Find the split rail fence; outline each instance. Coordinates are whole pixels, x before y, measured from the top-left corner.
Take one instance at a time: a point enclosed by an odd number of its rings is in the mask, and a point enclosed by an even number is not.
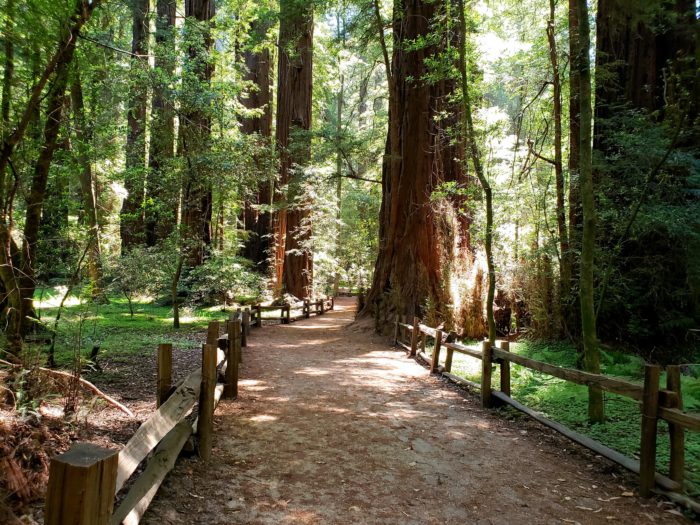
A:
[[[239,365],[242,361],[242,348],[246,346],[251,326],[262,326],[262,311],[281,310],[280,323],[308,317],[313,313],[320,315],[334,308],[334,298],[328,298],[312,302],[307,300],[302,303],[302,316],[290,317],[291,306],[275,307],[256,305],[233,312],[225,323],[209,322],[206,343],[202,345],[202,365],[174,386],[172,379],[172,344],[162,344],[158,346],[157,360],[156,411],[144,422],[121,450],[103,448],[90,443],[76,443],[66,452],[51,459],[44,517],[44,525],[131,525],[139,523],[166,476],[174,467],[182,451],[195,452],[205,461],[211,457],[214,413],[220,399],[237,399]],[[144,467],[130,485],[118,506],[114,509],[115,498],[145,459]]]
[[[666,366],[667,383],[665,389],[660,386],[661,366],[645,364],[643,385],[617,378],[553,365],[509,352],[509,341],[498,341],[495,347],[484,340],[480,347],[464,345],[453,341],[451,335],[423,324],[415,317],[412,324],[395,320],[394,344],[405,349],[410,357],[418,357],[428,364],[431,373],[437,373],[459,385],[480,390],[482,407],[489,408],[502,404],[509,405],[583,446],[639,475],[639,494],[648,498],[657,486],[672,499],[700,513],[700,504],[682,495],[685,463],[685,431],[700,432],[700,414],[683,412],[680,365]],[[628,457],[590,438],[545,417],[511,398],[511,363],[581,385],[598,387],[602,390],[630,398],[639,403],[641,410],[640,460]],[[668,422],[670,442],[669,477],[656,472],[657,427],[660,419]],[[452,361],[454,352],[481,360],[481,379],[479,383],[452,374]],[[492,383],[494,366],[500,366],[500,385],[494,390]],[[426,351],[426,338],[434,338],[434,345],[430,355]],[[445,354],[444,365],[440,365],[440,354],[444,348]]]

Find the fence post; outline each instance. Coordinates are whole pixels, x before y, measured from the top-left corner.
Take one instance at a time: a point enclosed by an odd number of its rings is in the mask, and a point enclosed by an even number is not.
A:
[[[157,407],[159,407],[166,401],[169,396],[172,385],[172,344],[160,344],[158,347],[157,362],[157,400],[156,398]]]
[[[240,320],[228,321],[227,328],[228,337],[226,350],[227,364],[225,376],[224,397],[228,399],[233,399],[237,397],[238,393],[239,357],[240,352],[238,335],[241,331]]]
[[[452,363],[454,350],[450,347],[446,347],[446,358],[444,368],[446,373],[447,372],[451,372]]]
[[[685,453],[684,441],[685,437],[685,430],[683,426],[669,422],[670,460],[669,477],[682,485],[684,477]],[[677,400],[671,408],[683,409],[680,366],[678,365],[669,365],[666,370],[667,374],[667,389],[677,394]]]
[[[304,318],[308,319],[310,316],[310,302],[308,298],[304,300],[303,312]]]
[[[510,360],[502,359],[500,363],[500,390],[506,395],[510,397],[511,395],[511,387],[510,364]],[[506,352],[509,352],[509,341],[499,341],[498,345],[500,349]]]
[[[216,345],[206,344],[202,348],[202,373],[199,405],[197,427],[199,455],[203,460],[207,460],[211,457],[213,426],[213,416],[215,405],[215,398],[214,398],[217,375],[216,367],[218,350]]]
[[[249,309],[243,309],[241,316],[241,347],[247,347],[247,335],[246,328],[249,324]]]
[[[483,408],[491,408],[492,404],[491,380],[492,378],[492,360],[493,362],[492,346],[488,340],[484,340],[482,343],[482,365],[481,388],[481,400]]]
[[[112,450],[100,447],[90,443],[76,443],[66,452],[51,459],[44,517],[44,524],[49,525],[107,525],[113,510],[118,466],[118,450]]]
[[[420,323],[420,319],[414,316],[413,321],[413,325],[411,343],[411,350],[409,355],[412,357],[416,356],[417,352],[418,338],[419,333],[418,331],[418,327]]]
[[[220,326],[218,321],[212,321],[208,323],[207,337],[206,340],[206,344],[212,345],[216,345],[218,341],[219,336]]]
[[[331,301],[330,306],[330,310],[334,310],[334,304],[335,296],[331,296],[330,301]]]
[[[437,371],[439,364],[439,357],[441,349],[442,339],[442,330],[436,330],[434,350],[433,351],[430,370],[431,373],[435,373]]]
[[[394,337],[394,341],[393,346],[396,347],[398,343],[399,333],[399,323],[400,317],[397,313],[395,323]]]
[[[325,313],[325,299],[321,298],[320,301],[320,313],[321,315]]]
[[[645,498],[650,497],[655,483],[657,433],[658,417],[660,367],[657,365],[645,364],[645,370],[644,389],[642,403],[641,441],[640,446],[640,496]]]
[[[263,326],[262,325],[262,318],[261,314],[262,310],[259,304],[254,306],[250,308],[254,312],[253,317],[254,323],[253,321],[254,326],[259,327]]]

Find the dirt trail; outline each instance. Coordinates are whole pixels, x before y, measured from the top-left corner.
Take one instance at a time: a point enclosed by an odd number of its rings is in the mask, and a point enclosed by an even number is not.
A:
[[[266,327],[253,332],[244,355],[239,400],[221,403],[216,413],[214,451],[208,466],[195,459],[182,460],[167,480],[145,518],[145,523],[270,524],[302,523],[315,524],[454,524],[657,523],[686,523],[669,504],[621,495],[634,489],[633,479],[542,427],[525,420],[512,421],[480,409],[478,398],[444,383],[388,345],[386,340],[350,324],[353,318],[353,300],[338,300],[335,312],[287,325]]]

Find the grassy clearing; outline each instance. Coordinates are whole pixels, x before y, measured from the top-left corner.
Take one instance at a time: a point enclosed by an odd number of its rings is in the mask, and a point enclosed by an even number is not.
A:
[[[513,398],[572,429],[589,436],[631,457],[638,457],[639,451],[641,418],[638,406],[633,400],[613,394],[605,393],[606,423],[590,425],[587,420],[587,388],[512,364],[511,369],[511,386]],[[554,343],[511,342],[511,352],[563,367],[575,367],[576,355],[575,349],[568,344]],[[620,353],[604,352],[602,365],[603,373],[642,383],[644,362],[639,357]],[[686,475],[688,492],[696,497],[700,497],[700,434],[688,432],[686,436]],[[682,378],[682,388],[685,410],[700,413],[700,366],[687,368]],[[455,353],[452,368],[453,373],[478,382],[481,375],[481,364],[479,360]],[[659,434],[657,468],[661,473],[668,473],[669,449],[668,428],[665,422],[659,424]],[[493,378],[493,384],[498,386],[500,379],[497,366]],[[664,386],[666,379],[664,375],[661,381]]]
[[[177,331],[173,327],[173,307],[156,305],[148,298],[134,300],[134,316],[130,314],[127,299],[117,296],[110,297],[109,304],[99,305],[72,295],[66,302],[57,327],[56,350],[56,361],[59,367],[70,367],[76,350],[80,349],[82,355],[88,355],[93,346],[100,345],[100,356],[115,360],[124,359],[131,355],[142,355],[154,352],[159,343],[172,343],[176,348],[185,349],[195,348],[198,343],[191,335],[205,331],[208,322],[214,320],[224,320],[228,315],[221,305],[208,308],[181,308],[180,321],[181,326]],[[59,288],[38,290],[36,298],[37,313],[48,328],[52,328],[64,291]]]

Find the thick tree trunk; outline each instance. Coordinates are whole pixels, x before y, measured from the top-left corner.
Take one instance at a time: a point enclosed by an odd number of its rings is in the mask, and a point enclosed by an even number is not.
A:
[[[172,101],[172,96],[168,91],[168,84],[175,71],[174,42],[175,36],[176,0],[157,0],[156,5],[157,16],[155,24],[155,71],[156,79],[153,90],[149,162],[149,168],[146,177],[146,188],[147,202],[144,212],[146,245],[152,246],[169,236],[175,229],[177,223],[179,192],[179,187],[168,164],[174,155],[175,129],[175,113]]]
[[[279,183],[282,188],[286,187],[286,196],[276,195],[283,206],[277,214],[275,227],[276,257],[275,264],[278,289],[302,299],[308,297],[311,291],[312,275],[312,256],[307,244],[311,236],[309,203],[304,194],[305,175],[303,171],[310,160],[311,144],[309,132],[311,128],[313,23],[313,6],[301,4],[292,0],[282,0],[280,18],[276,140],[280,156],[280,172]]]
[[[596,213],[594,197],[592,165],[592,105],[590,61],[589,57],[590,43],[587,0],[578,0],[578,12],[580,25],[579,44],[575,66],[580,76],[580,102],[581,114],[580,137],[580,189],[583,212],[583,230],[580,277],[580,299],[584,355],[584,366],[587,372],[600,373],[600,358],[596,330],[596,320],[594,302],[594,264]],[[588,413],[590,421],[596,423],[604,421],[604,409],[602,391],[599,386],[590,386],[589,390]]]
[[[186,256],[186,263],[190,266],[197,266],[203,262],[211,245],[212,237],[212,189],[211,180],[205,155],[210,149],[211,125],[207,107],[202,107],[201,96],[193,95],[193,99],[187,102],[191,109],[180,119],[183,155],[186,159],[187,171],[184,191],[182,221],[184,249]],[[193,94],[199,94],[203,88],[208,90],[213,70],[210,55],[212,41],[208,25],[214,15],[214,0],[185,0],[185,16],[193,21],[186,22],[185,34],[189,44],[187,63],[188,74],[184,80]]]
[[[245,50],[243,54],[246,68],[244,79],[256,87],[251,90],[241,99],[246,109],[263,110],[261,115],[242,119],[241,132],[251,135],[257,135],[262,149],[271,146],[272,112],[271,83],[271,59],[269,50],[265,48],[259,51]],[[270,179],[258,181],[257,191],[251,199],[244,201],[243,222],[248,234],[243,250],[243,256],[252,261],[256,269],[264,273],[268,270],[270,243],[272,224],[270,211],[257,209],[256,205],[271,205],[273,201],[273,185]],[[257,21],[251,25],[251,32],[257,36],[256,40],[263,38],[268,29],[267,25]],[[264,164],[264,159],[255,158],[256,165]],[[261,166],[258,173],[267,173],[266,166]]]
[[[92,289],[92,298],[105,303],[107,299],[103,289],[103,275],[100,244],[100,228],[98,220],[97,205],[95,190],[95,183],[91,160],[89,154],[91,147],[93,132],[85,116],[85,111],[80,71],[75,69],[71,92],[72,104],[75,122],[75,132],[77,139],[76,149],[78,153],[78,157],[81,168],[79,177],[84,211],[84,221],[88,231],[87,241],[88,245],[86,254],[87,260],[87,270]]]
[[[127,194],[120,213],[120,229],[123,253],[133,246],[144,242],[144,218],[143,214],[146,152],[146,143],[145,139],[147,94],[146,87],[141,70],[145,70],[148,64],[146,57],[148,46],[148,24],[146,16],[149,8],[149,0],[131,0],[132,17],[133,21],[132,32],[132,82],[127,113],[127,127],[126,158],[124,184]]]
[[[442,232],[430,199],[431,194],[439,183],[454,177],[454,151],[436,139],[438,115],[444,104],[443,98],[453,91],[453,82],[429,84],[422,79],[429,69],[424,60],[435,56],[441,49],[429,45],[416,49],[407,49],[407,43],[426,37],[432,29],[436,12],[441,7],[435,3],[412,0],[394,5],[393,38],[393,57],[390,64],[378,2],[374,3],[374,15],[386,66],[389,91],[389,130],[382,174],[382,202],[380,214],[379,251],[374,273],[364,312],[374,315],[378,325],[384,324],[392,314],[422,315],[426,304],[432,305],[436,317],[446,317],[445,306],[448,302],[443,285]]]

